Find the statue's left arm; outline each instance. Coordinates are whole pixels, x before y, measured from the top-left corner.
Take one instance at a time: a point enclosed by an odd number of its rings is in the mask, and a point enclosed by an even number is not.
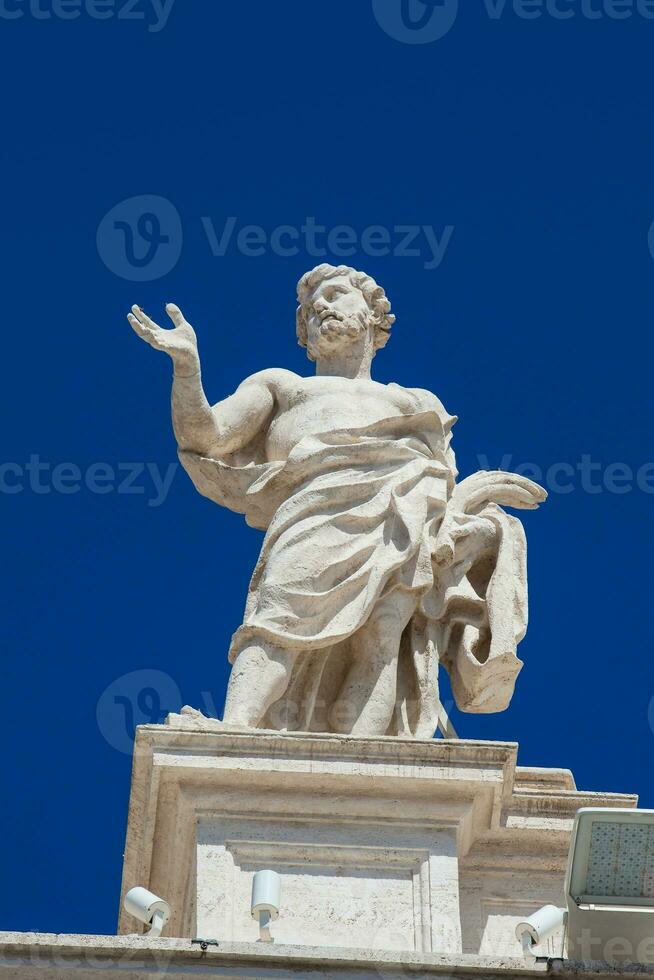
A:
[[[480,471],[451,487],[447,509],[439,531],[433,556],[439,564],[448,565],[457,557],[462,556],[464,549],[473,554],[487,543],[494,530],[489,521],[479,515],[485,505],[492,503],[518,509],[535,509],[546,499],[547,493],[543,488],[524,477],[504,471]],[[451,443],[451,430],[458,417],[449,415],[438,398],[429,391],[422,389],[411,389],[419,400],[421,408],[436,412],[442,422],[445,440],[444,447],[446,458],[454,479],[459,476]]]
[[[547,497],[545,490],[523,476],[501,471],[480,471],[459,482],[450,443],[450,429],[455,419],[446,413],[436,398],[424,391],[420,406],[435,411],[441,418],[445,435],[444,450],[452,476],[446,507],[432,544],[434,588],[423,601],[422,609],[430,622],[429,636],[450,676],[453,694],[460,710],[475,712],[503,711],[511,700],[516,677],[523,665],[517,655],[517,646],[525,634],[527,623],[526,541],[521,522],[501,508],[536,509]]]

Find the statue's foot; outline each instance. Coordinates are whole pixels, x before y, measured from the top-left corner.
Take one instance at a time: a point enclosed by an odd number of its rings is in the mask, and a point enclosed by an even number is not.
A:
[[[206,718],[200,710],[188,705],[186,705],[181,708],[180,713],[181,715],[189,717],[189,718],[204,719]]]
[[[223,729],[223,723],[219,720],[206,717],[202,712],[188,705],[186,705],[181,708],[179,713],[169,713],[164,724],[171,727],[198,730],[210,730]]]
[[[174,728],[199,731],[249,731],[249,727],[232,724],[213,718],[205,716],[201,711],[191,706],[186,705],[181,708],[179,713],[169,713],[164,724]]]

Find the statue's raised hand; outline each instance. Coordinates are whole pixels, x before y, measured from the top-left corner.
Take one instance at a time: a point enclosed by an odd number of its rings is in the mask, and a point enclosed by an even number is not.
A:
[[[191,325],[187,322],[179,308],[173,304],[167,304],[166,310],[174,325],[173,329],[163,329],[147,316],[143,310],[136,305],[132,307],[132,313],[128,314],[128,319],[134,331],[152,347],[165,352],[172,358],[176,373],[182,375],[191,375],[197,373],[200,367],[196,335]]]

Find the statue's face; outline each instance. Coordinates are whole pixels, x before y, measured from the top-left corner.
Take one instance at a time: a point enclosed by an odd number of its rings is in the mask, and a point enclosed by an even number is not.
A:
[[[371,312],[363,293],[350,282],[347,276],[337,276],[320,283],[306,300],[304,305],[307,324],[307,347],[313,357],[333,352],[336,347],[348,346],[370,328]]]

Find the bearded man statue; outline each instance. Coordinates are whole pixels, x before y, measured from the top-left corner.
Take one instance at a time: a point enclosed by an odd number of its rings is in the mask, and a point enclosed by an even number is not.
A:
[[[243,622],[233,635],[228,655],[232,665],[223,724],[234,727],[432,738],[442,713],[438,691],[439,663],[449,672],[458,708],[471,712],[500,712],[509,705],[521,663],[516,652],[527,626],[526,542],[521,523],[501,507],[535,508],[547,497],[544,490],[527,479],[504,472],[479,472],[459,483],[451,439],[454,418],[430,391],[371,380],[373,356],[388,343],[394,318],[384,291],[371,277],[348,267],[323,264],[302,277],[298,287],[297,337],[316,366],[316,376],[304,377],[276,367],[249,376],[230,397],[211,407],[203,391],[196,335],[176,305],[166,307],[175,328],[161,329],[137,306],[128,317],[134,330],[153,347],[169,354],[174,364],[172,407],[180,460],[200,493],[245,517],[248,524],[266,532],[248,594]]]

